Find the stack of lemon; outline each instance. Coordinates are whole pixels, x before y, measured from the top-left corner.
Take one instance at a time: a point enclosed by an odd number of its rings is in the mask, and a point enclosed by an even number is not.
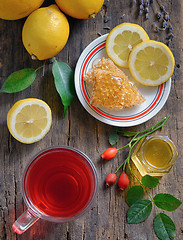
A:
[[[70,29],[68,20],[64,14],[65,13],[74,18],[82,19],[86,19],[93,18],[98,13],[102,6],[105,0],[69,0],[56,0],[56,4],[53,4],[47,7],[43,7],[39,8],[45,0],[36,0],[32,1],[28,0],[7,0],[5,1],[1,1],[0,8],[0,18],[7,20],[14,20],[23,18],[28,16],[25,22],[23,27],[22,36],[23,44],[26,49],[33,59],[43,60],[54,57],[56,55],[62,50],[68,41]],[[59,10],[61,9],[64,13],[63,13]]]
[[[115,64],[121,67],[129,68],[131,73],[136,80],[142,84],[152,86],[157,86],[167,81],[171,76],[173,74],[175,62],[173,54],[167,46],[161,42],[150,40],[147,34],[144,29],[140,26],[136,24],[128,23],[122,23],[113,29],[109,34],[106,41],[106,51],[109,57],[113,60]]]

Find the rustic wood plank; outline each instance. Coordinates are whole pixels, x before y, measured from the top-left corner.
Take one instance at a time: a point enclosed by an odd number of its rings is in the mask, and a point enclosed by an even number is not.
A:
[[[126,219],[128,207],[125,201],[125,192],[121,192],[115,187],[105,189],[104,182],[106,175],[117,168],[126,155],[126,151],[120,152],[113,161],[107,162],[100,160],[100,155],[108,146],[108,136],[113,131],[113,127],[100,122],[89,115],[81,105],[76,97],[67,113],[63,119],[63,107],[54,86],[51,71],[51,65],[46,64],[39,72],[35,82],[27,90],[14,94],[0,94],[0,101],[0,140],[1,144],[0,151],[0,239],[22,240],[27,239],[46,239],[95,240],[117,239],[142,240],[152,240],[157,239],[152,228],[152,224],[155,213],[154,209],[151,215],[144,223],[135,225],[128,225]],[[75,147],[86,153],[92,160],[97,167],[99,182],[99,191],[95,202],[87,214],[74,222],[70,223],[58,224],[51,223],[41,220],[20,236],[16,235],[11,228],[13,222],[26,208],[23,202],[21,192],[21,175],[28,160],[40,150],[53,145],[67,145]],[[175,143],[179,152],[178,160],[170,173],[162,178],[158,187],[150,192],[154,195],[160,192],[171,193],[179,199],[183,199],[183,166],[182,134],[183,126],[183,108],[181,100],[183,96],[183,84],[182,65],[183,61],[182,20],[182,14],[183,4],[181,0],[154,1],[154,3],[150,8],[150,19],[145,22],[144,17],[139,17],[137,7],[131,7],[131,1],[106,0],[104,6],[95,19],[87,20],[76,20],[68,17],[71,28],[69,40],[65,48],[57,55],[57,59],[68,63],[73,69],[83,49],[93,40],[98,37],[98,33],[104,34],[110,32],[105,27],[113,28],[120,23],[129,21],[140,24],[148,33],[151,39],[166,42],[166,32],[154,33],[151,25],[155,19],[155,14],[159,8],[159,4],[163,3],[170,14],[171,22],[174,28],[173,32],[175,37],[170,46],[175,56],[176,62],[175,70],[173,75],[171,92],[167,102],[161,111],[152,119],[145,123],[130,129],[136,130],[148,127],[167,115],[171,117],[160,134],[168,135]],[[11,106],[17,101],[27,97],[34,97],[43,99],[50,105],[53,115],[53,122],[51,130],[40,142],[30,145],[25,145],[18,142],[10,135],[6,126],[6,115]],[[27,67],[37,68],[44,62],[32,61],[23,46],[21,38],[22,27],[25,19],[14,21],[8,21],[0,20],[0,87],[8,75],[14,71]],[[181,240],[183,236],[183,225],[182,206],[174,212],[168,214],[175,222],[177,230],[175,239]],[[128,142],[126,138],[120,137],[117,147],[123,146]],[[106,16],[113,18],[105,24],[104,20]],[[131,178],[131,185],[136,184],[135,180]]]

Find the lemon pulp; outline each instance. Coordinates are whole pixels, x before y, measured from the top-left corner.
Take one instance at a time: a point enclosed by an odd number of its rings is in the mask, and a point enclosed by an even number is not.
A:
[[[108,57],[112,59],[115,64],[121,67],[125,67],[128,68],[128,64],[129,56],[134,47],[140,43],[146,40],[150,40],[147,34],[144,29],[140,26],[136,24],[128,23],[123,23],[112,29],[112,30],[109,34],[106,40],[106,50]]]
[[[44,108],[34,104],[33,105],[29,105],[22,108],[21,112],[18,113],[16,117],[16,121],[15,128],[18,134],[19,134],[26,138],[35,137],[36,137],[41,134],[42,130],[46,127],[48,121],[47,118],[47,114]]]
[[[161,76],[165,75],[168,69],[168,67],[167,67],[169,63],[168,58],[164,52],[160,49],[148,46],[143,50],[142,50],[137,53],[136,59],[134,64],[136,69],[139,73],[141,77],[146,78],[146,79],[149,78],[152,80],[158,80],[160,77]]]
[[[174,57],[172,53],[168,47],[164,44],[160,42],[151,40],[147,40],[140,43],[134,47],[129,57],[129,63],[128,61],[130,71],[134,78],[139,82],[144,85],[155,86],[157,86],[165,82],[170,78],[173,73],[175,62]]]
[[[43,101],[38,99],[34,99],[30,98],[31,99],[24,99],[19,101],[15,103],[11,109],[9,111],[7,117],[7,122],[8,128],[13,137],[19,141],[23,143],[32,143],[38,141],[44,137],[49,130],[51,126],[52,120],[51,114],[51,110],[47,104]]]
[[[127,31],[125,31],[120,34],[117,35],[114,40],[114,44],[113,49],[116,55],[118,55],[118,57],[124,61],[126,61],[127,58],[128,60],[128,57],[134,46],[141,42],[142,42],[142,40],[139,34],[135,32]]]

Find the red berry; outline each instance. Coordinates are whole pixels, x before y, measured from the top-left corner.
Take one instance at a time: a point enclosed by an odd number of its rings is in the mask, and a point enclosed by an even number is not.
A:
[[[128,187],[129,183],[129,180],[127,174],[124,172],[123,171],[119,178],[118,183],[119,188],[122,190],[123,190]]]
[[[115,157],[118,151],[118,149],[114,148],[110,148],[106,149],[102,155],[102,158],[106,160],[110,160]]]
[[[115,183],[117,178],[116,174],[114,173],[112,173],[107,176],[105,182],[106,180],[106,186],[109,186]]]

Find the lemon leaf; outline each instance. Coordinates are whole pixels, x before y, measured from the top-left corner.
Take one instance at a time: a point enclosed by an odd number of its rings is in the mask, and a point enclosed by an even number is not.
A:
[[[36,70],[30,68],[27,68],[14,72],[8,76],[8,77],[5,81],[1,89],[0,90],[1,93],[15,93],[23,90],[30,86],[34,81],[36,77]]]
[[[74,74],[72,70],[66,63],[60,61],[56,61],[55,59],[55,63],[54,61],[52,71],[54,77],[55,85],[56,89],[60,96],[62,101],[62,103],[64,106],[64,118],[68,108],[75,96],[74,79]]]

